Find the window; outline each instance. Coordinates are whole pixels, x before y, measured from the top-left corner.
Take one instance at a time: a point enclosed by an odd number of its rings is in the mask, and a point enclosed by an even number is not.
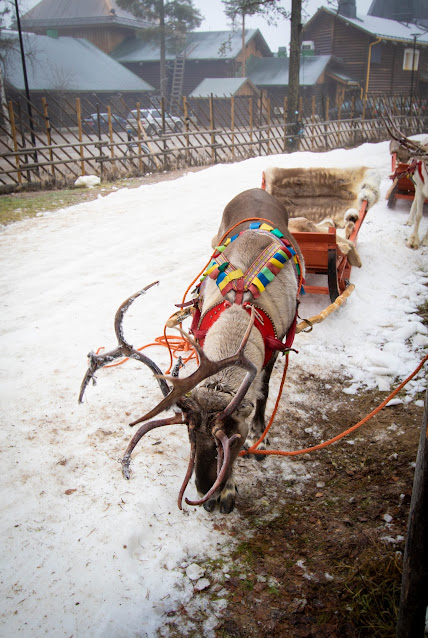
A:
[[[371,60],[372,63],[376,64],[380,64],[381,62],[381,58],[382,46],[381,44],[377,44],[377,45],[372,47]]]
[[[413,71],[416,71],[418,69],[419,57],[419,50],[411,48],[407,48],[409,49],[405,49],[404,53],[403,66],[403,70],[412,71],[412,60],[413,62]],[[414,60],[412,59],[414,54]]]

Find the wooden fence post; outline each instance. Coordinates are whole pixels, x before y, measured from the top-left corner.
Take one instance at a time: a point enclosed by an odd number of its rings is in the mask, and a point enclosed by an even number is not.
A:
[[[103,153],[101,141],[102,137],[101,129],[100,106],[98,102],[96,103],[97,123],[98,138],[99,142],[98,144],[99,152],[99,165],[101,180],[103,180],[104,176],[104,164],[102,160],[102,157]]]
[[[215,136],[214,132],[215,124],[214,115],[214,111],[213,94],[211,94],[210,97],[209,101],[210,117],[211,139],[211,153],[212,159],[215,164],[216,161]]]
[[[48,107],[46,98],[42,97],[43,114],[44,114],[46,134],[49,148],[49,158],[51,163],[52,161],[51,168],[51,172],[53,177],[55,178],[55,167],[53,162],[54,158],[53,159],[52,144],[51,132],[50,121],[48,111]]]
[[[253,96],[250,96],[249,103],[249,117],[250,137],[250,142],[252,143],[253,141]],[[250,149],[251,147],[251,153],[253,150],[253,148],[251,143]]]
[[[84,176],[85,174],[84,151],[84,148],[82,143],[83,141],[82,120],[81,117],[81,105],[80,98],[76,98],[76,109],[78,129],[78,137],[80,144],[81,169],[81,175]]]
[[[262,144],[262,140],[263,134],[261,129],[263,121],[262,119],[263,109],[263,90],[262,88],[260,92],[259,109],[259,116],[258,120],[259,126],[259,142],[258,153],[261,157],[263,148]]]
[[[232,157],[235,158],[235,131],[234,133],[235,125],[235,103],[234,96],[231,96],[231,137],[232,153]]]
[[[190,141],[189,132],[189,120],[188,111],[187,100],[186,96],[183,96],[183,112],[185,128],[186,136],[185,135],[186,143],[186,161],[189,165],[191,156],[190,155],[190,149],[189,145]]]
[[[109,131],[109,135],[111,146],[111,156],[113,159],[115,154],[114,151],[114,147],[113,130],[112,121],[111,106],[107,104],[108,125]]]
[[[399,617],[396,634],[397,638],[423,638],[425,631],[425,619],[428,602],[428,465],[428,390],[427,390],[414,478],[403,564]]]
[[[16,153],[18,153],[18,147],[16,129],[13,105],[12,101],[8,101],[9,117],[12,136],[14,151]],[[17,171],[18,183],[21,184],[22,182],[22,175],[20,169],[20,156],[17,154],[15,157],[15,162],[17,167]]]
[[[311,139],[311,146],[312,150],[314,149],[315,137],[315,112],[316,108],[315,101],[315,95],[313,95],[312,98],[312,118],[311,116],[312,124],[312,129],[311,134],[312,132]]]
[[[284,130],[283,149],[285,153],[287,150],[287,96],[284,97],[283,114]]]

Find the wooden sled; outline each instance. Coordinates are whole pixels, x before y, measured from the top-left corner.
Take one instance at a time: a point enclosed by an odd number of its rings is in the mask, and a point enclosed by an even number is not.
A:
[[[390,178],[394,181],[386,196],[387,200],[387,206],[394,209],[397,199],[413,200],[415,195],[415,190],[413,181],[408,177],[406,175],[406,169],[408,169],[410,165],[408,163],[398,162],[396,154],[395,152],[391,154],[391,173]],[[398,177],[394,178],[396,171],[403,175]],[[428,198],[426,198],[424,203],[428,203]]]
[[[359,230],[365,218],[369,206],[365,199],[358,207],[358,192],[367,169],[363,167],[356,169],[269,169],[263,173],[262,187],[285,204],[290,213],[290,217],[304,217],[317,223],[326,218],[331,218],[337,223],[343,222],[344,214],[349,207],[359,208],[359,216],[349,240],[356,242]],[[305,291],[309,293],[329,295],[331,302],[335,301],[349,285],[352,266],[337,244],[336,228],[331,227],[328,233],[316,232],[292,232],[300,248],[305,262],[306,274],[326,275],[326,285],[305,285]]]

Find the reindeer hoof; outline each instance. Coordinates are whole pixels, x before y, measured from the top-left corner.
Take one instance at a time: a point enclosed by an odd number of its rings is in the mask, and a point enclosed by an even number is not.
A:
[[[235,492],[228,492],[226,496],[223,496],[223,492],[220,498],[220,513],[224,514],[228,514],[230,513],[234,510],[235,506]]]
[[[410,248],[415,250],[419,248],[419,241],[413,237],[410,237],[406,243],[406,245]]]
[[[208,502],[203,503],[203,506],[206,511],[210,513],[214,511],[216,507],[217,503],[217,499],[215,498],[213,499],[206,501]]]
[[[247,450],[255,444],[259,440],[260,436],[250,436],[249,438],[248,436],[244,445],[244,449]],[[251,457],[256,459],[260,463],[266,461],[266,455],[256,454],[248,454],[243,458],[249,458]],[[257,448],[259,450],[266,450],[269,445],[269,439],[266,438]]]

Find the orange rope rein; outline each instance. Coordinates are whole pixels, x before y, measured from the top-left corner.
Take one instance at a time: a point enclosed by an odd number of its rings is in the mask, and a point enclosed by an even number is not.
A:
[[[284,368],[277,397],[273,411],[271,416],[269,422],[259,440],[252,446],[246,450],[241,450],[238,456],[243,456],[246,454],[252,453],[265,438],[272,424],[279,406],[279,403],[282,396],[283,388],[285,381],[288,368],[289,360],[289,352],[286,352],[285,355],[286,359],[285,360]],[[253,453],[260,453],[260,451],[256,451],[258,452]]]
[[[295,456],[322,449],[341,439],[357,429],[368,421],[385,407],[385,406],[420,370],[428,360],[428,353],[413,372],[377,407],[369,414],[356,424],[340,434],[324,442],[314,446],[300,450],[292,451],[262,450],[256,450],[257,446],[262,442],[272,422],[269,422],[268,426],[259,441],[246,451],[242,450],[240,453],[241,457],[247,454],[271,455],[286,456]]]
[[[137,349],[139,352],[147,348],[156,346],[167,347],[170,355],[170,367],[165,371],[165,375],[169,373],[172,367],[174,358],[177,359],[183,353],[187,353],[186,357],[182,357],[183,365],[193,358],[197,358],[196,352],[190,344],[181,336],[174,337],[170,335],[166,335],[166,331],[164,329],[164,335],[155,338],[154,342],[147,344]],[[125,357],[118,362],[105,365],[104,368],[109,368],[118,366],[124,364],[130,357]],[[105,347],[101,347],[96,352],[97,355]]]

